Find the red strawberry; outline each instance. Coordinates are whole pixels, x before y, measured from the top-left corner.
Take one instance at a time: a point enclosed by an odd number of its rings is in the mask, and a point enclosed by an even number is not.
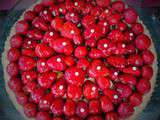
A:
[[[79,101],[77,104],[76,110],[76,114],[80,117],[83,118],[87,117],[89,111],[87,103],[83,101]]]
[[[7,57],[9,61],[17,61],[19,59],[20,55],[20,51],[18,49],[14,48],[10,48],[10,50],[8,52]]]
[[[31,99],[32,99],[34,103],[38,104],[43,96],[45,95],[45,91],[41,88],[37,88],[39,89],[35,89],[31,94]]]
[[[48,28],[48,23],[47,25],[46,21],[39,17],[37,17],[32,21],[32,25],[38,29],[45,31],[46,31],[50,28]]]
[[[142,99],[143,99],[141,94],[137,93],[136,93],[132,94],[132,96],[130,97],[130,101],[131,105],[136,106],[140,105],[142,103]]]
[[[130,105],[129,104],[129,103],[124,102],[123,104],[122,102],[118,108],[118,113],[121,118],[127,118],[133,114],[134,110],[132,106]]]
[[[56,80],[56,84],[55,82],[51,89],[52,93],[54,96],[55,97],[62,97],[66,94],[67,88],[66,82],[63,80],[58,80],[57,82]]]
[[[117,13],[116,13],[112,15],[107,18],[107,20],[110,26],[111,25],[117,25],[119,22],[121,18],[121,15]]]
[[[73,116],[75,114],[76,110],[76,103],[73,101],[69,99],[67,99],[64,105],[63,110],[65,115],[68,116]]]
[[[22,43],[23,43],[23,39],[20,35],[16,34],[17,35],[13,35],[10,40],[10,44],[12,48],[13,47],[17,48],[21,47]]]
[[[136,47],[140,50],[144,50],[150,47],[151,43],[151,39],[146,35],[144,34],[142,34],[138,36],[137,35],[137,39],[136,37],[134,44],[135,42]]]
[[[39,84],[42,88],[46,89],[50,88],[52,84],[56,79],[56,74],[53,72],[47,72],[45,73],[39,74],[37,79]]]
[[[145,94],[149,92],[151,88],[150,80],[149,82],[147,79],[143,78],[142,79],[141,78],[136,86],[138,92],[142,94]]]
[[[42,0],[41,3],[42,5],[46,6],[50,6],[54,4],[54,1],[52,0]]]
[[[37,45],[35,49],[35,52],[38,57],[42,58],[46,58],[51,56],[51,54],[52,56],[54,52],[53,49],[46,44],[45,43],[41,43]]]
[[[59,7],[59,12],[64,15],[67,13],[66,4],[65,6],[64,0],[60,0],[58,1],[63,3],[59,4],[58,9]]]
[[[91,38],[92,39],[89,39],[85,40],[85,45],[91,47],[95,47],[96,45],[96,40],[95,40]]]
[[[69,12],[70,11],[74,9],[74,4],[71,0],[66,0],[68,1],[65,1],[66,8]]]
[[[122,56],[110,56],[107,58],[107,62],[112,66],[118,68],[124,68],[126,64],[126,59]]]
[[[99,96],[98,86],[92,82],[91,81],[87,81],[84,83],[83,90],[83,94],[85,98],[89,100],[98,98]]]
[[[126,46],[128,46],[124,43],[118,43],[117,42],[116,47],[113,51],[114,54],[118,55],[122,55],[127,53],[127,49]]]
[[[103,112],[109,112],[115,109],[114,108],[114,107],[112,103],[108,97],[106,96],[102,96],[100,99],[101,105],[101,109],[102,107]]]
[[[105,95],[110,99],[112,103],[117,104],[121,102],[122,98],[120,94],[115,90],[111,89],[107,89],[103,90],[104,95]]]
[[[101,109],[101,105],[99,100],[92,100],[90,101],[89,102],[89,113],[92,114],[96,114],[100,113]]]
[[[52,22],[50,21],[54,18],[52,18],[52,14],[50,10],[44,9],[46,10],[41,11],[40,13],[40,17],[42,17],[45,21]]]
[[[80,19],[78,13],[77,13],[73,11],[71,12],[69,12],[65,14],[65,19],[68,21],[72,22],[76,24],[79,23]]]
[[[61,29],[61,34],[62,36],[67,38],[72,39],[74,38],[74,36],[80,35],[80,29],[78,29],[74,23],[70,22],[65,22]]]
[[[108,56],[111,55],[116,48],[116,45],[108,39],[102,39],[98,41],[98,43],[97,48],[102,51],[102,52],[104,56]]]
[[[85,39],[88,39],[93,38],[94,39],[98,39],[104,36],[102,32],[102,29],[97,25],[91,25],[93,26],[89,26],[89,27],[85,29],[83,35]]]
[[[34,49],[37,45],[38,43],[39,42],[28,38],[26,38],[23,43],[23,48],[28,49]]]
[[[103,7],[108,7],[110,5],[111,1],[112,0],[96,0],[98,6]]]
[[[102,10],[99,16],[99,19],[102,20],[106,19],[113,14],[113,10],[109,8],[106,8],[106,10],[105,8],[103,12]]]
[[[143,66],[142,69],[142,77],[147,79],[150,80],[152,78],[153,74],[153,68],[150,66]]]
[[[83,40],[82,36],[80,35],[75,36],[73,38],[73,42],[75,45],[79,45],[82,44]]]
[[[43,111],[39,111],[41,112],[38,112],[36,116],[36,120],[51,120],[51,115],[47,112]]]
[[[37,112],[37,108],[36,104],[28,102],[28,103],[25,104],[23,110],[24,108],[24,113],[27,117],[32,118],[36,116]]]
[[[21,56],[19,59],[18,63],[19,67],[20,70],[25,71],[31,70],[35,67],[36,63],[35,60],[34,60],[30,57],[25,56]]]
[[[29,30],[27,33],[27,37],[31,39],[40,40],[43,38],[42,32],[37,29],[31,29],[33,30]]]
[[[123,1],[116,1],[112,3],[112,9],[117,12],[122,13],[125,9],[125,5]]]
[[[30,25],[26,22],[28,21],[22,20],[17,22],[15,27],[17,35],[18,34],[23,34],[23,35],[27,33],[29,26]]]
[[[50,68],[56,71],[62,71],[66,69],[66,65],[64,61],[64,57],[60,55],[56,55],[58,56],[54,56],[48,59],[47,64]]]
[[[64,61],[66,65],[70,67],[74,65],[75,63],[74,57],[70,56],[68,56],[64,58]]]
[[[102,57],[102,52],[99,50],[95,48],[92,48],[90,52],[89,53],[89,57],[92,59],[97,59]]]
[[[33,21],[35,19],[36,15],[37,14],[33,11],[29,10],[25,12],[24,15],[24,20],[29,21]]]
[[[36,55],[35,50],[31,49],[22,49],[21,52],[22,55],[25,56],[32,57],[36,57]]]
[[[134,33],[134,34],[138,35],[144,32],[144,29],[141,23],[136,23],[132,25],[132,30]]]
[[[18,69],[18,65],[14,62],[12,62],[8,64],[6,70],[9,76],[16,76],[18,74],[19,70]]]
[[[50,46],[57,52],[60,53],[64,53],[66,55],[71,55],[73,51],[73,46],[70,40],[66,38],[59,38],[55,40],[53,40],[50,42]]]
[[[132,76],[134,75],[125,74],[121,74],[123,75],[119,75],[119,79],[122,83],[132,85],[134,85],[132,86],[136,85],[137,81],[136,77]]]
[[[101,115],[91,115],[86,119],[89,120],[103,120]]]
[[[105,118],[105,120],[119,120],[118,114],[114,112],[108,112],[110,113],[106,113]]]
[[[60,37],[59,33],[58,33],[54,31],[48,31],[44,34],[43,38],[43,42],[48,43],[49,43],[54,40]]]
[[[127,68],[123,68],[122,71],[125,73],[133,75],[138,77],[139,76],[141,75],[141,71],[140,68],[136,67],[125,67]]]
[[[50,108],[52,112],[55,116],[61,116],[63,113],[63,109],[64,103],[63,99],[59,98],[55,98],[53,101],[51,106],[50,107]]]
[[[117,81],[119,81],[118,77],[119,73],[119,71],[115,69],[110,69],[109,72],[109,76],[112,80]]]
[[[24,91],[28,93],[32,93],[37,87],[37,83],[34,81],[33,81],[26,83],[26,85],[24,87]]]
[[[74,7],[73,5],[74,9],[75,9],[79,12],[81,12],[83,9],[85,4],[84,1],[79,0],[75,0],[74,3]]]
[[[17,92],[16,95],[16,99],[18,103],[18,104],[22,105],[25,105],[28,101],[28,97],[24,92],[20,91],[21,92]]]
[[[85,77],[85,73],[82,69],[75,67],[72,67],[68,68],[65,72],[65,79],[66,79],[68,83],[73,84],[78,86],[83,84]]]
[[[96,79],[96,81],[98,85],[102,90],[105,89],[112,87],[111,86],[110,79],[107,77],[100,77]]]
[[[108,35],[108,39],[112,40],[110,41],[119,42],[123,42],[124,40],[124,36],[122,32],[120,30],[116,29],[114,30],[112,30]]]
[[[40,3],[38,4],[36,4],[33,9],[35,12],[40,13],[44,8],[44,6]]]
[[[118,83],[115,85],[117,90],[120,94],[121,97],[124,98],[128,98],[132,93],[132,89],[127,85],[125,85],[121,83]]]
[[[11,77],[9,81],[8,80],[8,85],[10,89],[14,92],[16,92],[20,91],[22,87],[22,83],[20,79],[15,77]]]
[[[85,70],[88,68],[90,63],[89,62],[86,58],[80,58],[77,63],[77,67],[82,69]]]
[[[126,48],[127,52],[127,54],[132,54],[136,52],[136,49],[134,45],[132,44],[127,44]]]
[[[124,18],[125,20],[128,24],[132,24],[136,22],[138,17],[137,12],[132,8],[127,8],[124,12]]]
[[[89,3],[86,3],[84,6],[83,11],[82,9],[82,14],[86,15],[90,13],[92,11],[93,7],[93,5]]]
[[[47,94],[41,98],[39,104],[39,108],[42,110],[49,110],[53,100],[54,100],[53,95],[50,93]]]
[[[151,51],[147,50],[146,50],[142,52],[142,57],[145,64],[152,64],[154,60],[154,55]]]
[[[53,117],[53,120],[64,120],[62,118],[58,117]]]
[[[78,46],[76,49],[75,47],[74,56],[78,58],[82,58],[86,56],[88,52],[87,49],[87,47],[83,46]]]
[[[94,25],[95,24],[95,20],[94,16],[90,15],[87,15],[83,17],[82,21],[82,25],[86,28],[87,28],[91,25]]]
[[[130,55],[127,60],[128,65],[138,66],[142,66],[143,64],[143,60],[141,56],[137,54],[132,54],[134,55]]]
[[[74,100],[77,100],[81,99],[82,95],[82,87],[81,86],[77,86],[69,84],[67,90],[67,97]]]
[[[128,28],[127,27],[126,23],[122,22],[119,22],[117,26],[119,30],[124,31]],[[120,0],[119,2],[121,2]],[[117,2],[118,2],[118,1],[117,0]]]
[[[55,29],[57,31],[61,31],[62,27],[64,23],[63,19],[62,19],[58,17],[54,18],[51,22],[51,27]]]
[[[107,21],[106,20],[102,20],[98,22],[98,24],[101,28],[102,30],[102,32],[105,36],[106,32],[107,34],[109,30],[109,26]]]
[[[50,69],[45,59],[39,59],[37,62],[37,71],[40,73],[48,72]]]
[[[124,38],[126,42],[130,42],[134,40],[135,38],[135,36],[133,32],[131,31],[125,31],[124,34]]]
[[[21,77],[23,84],[27,84],[28,82],[33,81],[37,79],[37,73],[34,71],[26,71],[21,73]]]
[[[99,60],[93,60],[91,64],[88,69],[88,73],[90,77],[96,78],[99,77],[104,77],[108,75],[109,73],[109,72],[108,68],[104,66],[102,62]]]

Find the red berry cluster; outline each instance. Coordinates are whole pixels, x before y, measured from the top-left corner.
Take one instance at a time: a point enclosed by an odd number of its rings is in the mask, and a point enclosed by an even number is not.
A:
[[[137,22],[138,15],[134,9],[130,8],[126,8],[124,3],[120,1],[111,2],[111,0],[56,0],[43,0],[40,4],[35,5],[33,9],[25,12],[23,20],[18,21],[15,27],[16,33],[10,40],[10,49],[7,56],[9,63],[7,67],[7,71],[10,78],[8,85],[15,93],[18,103],[23,106],[26,116],[38,120],[60,120],[64,119],[69,120],[80,120],[84,119],[89,120],[118,120],[120,117],[124,119],[130,116],[134,113],[134,107],[140,105],[142,102],[142,96],[148,92],[149,92],[151,87],[150,80],[153,74],[153,70],[151,66],[154,60],[154,55],[149,49],[151,42],[150,38],[142,32],[144,32],[142,24]]]

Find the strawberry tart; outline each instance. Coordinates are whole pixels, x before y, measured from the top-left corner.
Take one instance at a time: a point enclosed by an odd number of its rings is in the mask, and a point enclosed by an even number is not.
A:
[[[117,0],[112,1],[110,0],[43,0],[37,3],[25,12],[12,28],[9,36],[5,44],[5,47],[2,59],[4,70],[4,77],[6,84],[6,90],[11,100],[17,109],[23,116],[27,120],[122,120],[126,119],[131,120],[137,119],[139,114],[145,107],[150,99],[155,85],[157,68],[156,53],[149,33],[145,26],[139,19],[137,12],[132,8],[127,7],[124,2]]]

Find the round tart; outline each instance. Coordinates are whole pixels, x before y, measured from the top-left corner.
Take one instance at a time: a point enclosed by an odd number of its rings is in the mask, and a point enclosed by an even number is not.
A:
[[[17,110],[23,115],[26,120],[120,120],[127,119],[132,120],[137,119],[138,115],[146,106],[152,94],[155,85],[157,68],[156,57],[154,46],[148,31],[141,21],[139,20],[137,12],[132,8],[128,8],[126,4],[119,0],[115,1],[107,0],[43,0],[36,4],[25,12],[12,28],[9,36],[6,42],[2,60],[4,68],[4,77],[6,84],[6,90]]]

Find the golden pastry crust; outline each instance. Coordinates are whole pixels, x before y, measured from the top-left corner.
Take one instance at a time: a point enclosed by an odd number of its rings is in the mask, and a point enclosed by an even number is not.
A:
[[[26,120],[34,120],[34,118],[30,118],[26,117],[23,111],[23,107],[17,103],[15,95],[8,86],[9,77],[6,71],[6,68],[9,62],[7,59],[6,54],[7,56],[7,52],[10,48],[10,44],[9,43],[10,39],[15,33],[15,28],[16,22],[11,29],[10,32],[10,33],[6,41],[5,42],[4,51],[2,55],[2,60],[4,76],[5,83],[5,87],[9,97],[15,107],[24,118]],[[151,88],[150,92],[143,96],[143,103],[139,106],[135,108],[135,111],[133,115],[129,118],[127,119],[130,120],[135,120],[137,119],[139,115],[143,110],[146,106],[152,96],[152,92],[153,93],[156,82],[156,77],[158,69],[157,66],[157,56],[154,45],[153,44],[153,40],[152,43],[150,47],[150,49],[153,53],[155,57],[154,61],[152,65],[154,72],[152,79],[150,80],[151,82]],[[144,29],[144,33],[150,37],[151,39],[151,36],[148,30],[141,20],[137,20],[143,25]],[[26,11],[30,9],[33,9],[33,6],[37,4],[38,3],[40,2],[38,2],[36,3],[28,9]],[[24,18],[23,17],[24,13],[23,13],[20,18],[19,20]]]

